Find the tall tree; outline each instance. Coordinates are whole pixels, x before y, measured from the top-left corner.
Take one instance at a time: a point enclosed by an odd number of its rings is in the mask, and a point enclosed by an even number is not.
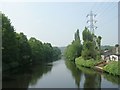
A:
[[[43,53],[44,55],[43,50],[43,46],[42,42],[41,42],[35,38],[33,37],[32,36],[29,40],[29,42],[32,52],[32,59],[33,63],[42,62],[43,58]]]
[[[81,54],[82,50],[82,46],[80,41],[79,30],[78,28],[76,32],[75,33],[75,37],[74,35],[75,39],[74,37],[75,41],[74,39],[73,42],[69,45],[67,47],[65,51],[65,57],[70,60],[73,60],[74,61],[77,56],[78,58]]]
[[[85,27],[85,28],[82,33],[83,39],[83,41],[93,41],[93,34],[88,30],[89,29]]]
[[[77,31],[75,33],[75,41],[78,41],[80,44],[80,38],[79,33],[79,29],[77,29]]]
[[[16,33],[17,43],[18,41],[17,45],[18,43],[19,53],[19,61],[20,65],[22,65],[30,63],[31,55],[31,48],[28,42],[28,40],[26,36],[22,33],[18,34],[19,33]]]
[[[97,41],[99,50],[101,50],[101,41],[102,37],[100,36],[99,35]]]
[[[94,58],[92,59],[97,59],[101,56],[100,55],[97,48],[99,46],[100,49],[101,39],[100,35],[97,40],[97,36],[93,34],[85,27],[85,29],[84,29],[82,34],[83,36],[83,42],[84,40],[83,45],[82,57],[87,60],[90,59]],[[98,44],[97,42],[98,40]],[[98,46],[97,47],[97,45],[98,45]]]
[[[17,63],[18,59],[18,50],[17,45],[15,32],[14,28],[11,24],[10,19],[7,18],[9,17],[6,17],[3,13],[2,16],[2,56],[3,70],[5,70],[9,68],[9,67],[13,67],[18,65],[18,61]]]

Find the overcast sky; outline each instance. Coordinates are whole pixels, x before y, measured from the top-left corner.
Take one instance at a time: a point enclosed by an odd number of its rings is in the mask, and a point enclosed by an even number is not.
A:
[[[93,13],[97,14],[96,18],[94,18],[98,21],[95,25],[99,28],[95,30],[95,34],[98,35],[102,36],[102,45],[116,45],[114,44],[118,43],[118,3],[116,2],[70,2],[5,2],[0,5],[0,10],[11,20],[12,24],[17,32],[23,32],[28,38],[33,37],[37,38],[38,39],[43,42],[48,42],[52,44],[54,46],[66,46],[71,43],[74,38],[74,34],[78,28],[80,31],[80,36],[82,41],[82,32],[85,26],[86,26],[90,25],[85,22],[90,18],[86,18],[86,15],[90,13],[91,9],[93,12]],[[94,1],[96,0],[91,0]],[[113,0],[116,1],[118,0]],[[44,0],[46,1],[48,0]]]

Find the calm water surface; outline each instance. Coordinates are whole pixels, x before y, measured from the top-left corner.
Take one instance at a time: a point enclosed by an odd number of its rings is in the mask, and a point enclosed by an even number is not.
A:
[[[12,75],[4,74],[3,77],[3,88],[37,88],[118,88],[119,84],[120,85],[118,81],[119,78],[108,74],[101,74],[97,72],[87,68],[81,67],[79,71],[72,62],[64,60],[65,59],[60,59],[60,60],[52,62],[53,63],[48,63],[44,65],[37,65],[33,67],[32,67],[28,70],[29,69],[20,70],[20,72],[15,74],[13,73],[10,74]]]

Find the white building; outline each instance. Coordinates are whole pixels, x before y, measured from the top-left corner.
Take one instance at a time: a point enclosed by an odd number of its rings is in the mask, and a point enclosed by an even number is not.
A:
[[[120,60],[120,55],[112,54],[114,55],[110,55],[110,60],[112,61],[116,61]]]

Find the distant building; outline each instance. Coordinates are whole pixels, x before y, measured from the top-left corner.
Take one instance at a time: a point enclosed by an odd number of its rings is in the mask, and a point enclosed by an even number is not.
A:
[[[112,54],[111,56],[110,54],[110,60],[112,61],[116,61],[120,60],[120,55],[116,54]]]
[[[120,60],[120,54],[114,54],[110,51],[109,50],[105,50],[103,51],[101,56],[102,60],[112,61],[116,61]]]

